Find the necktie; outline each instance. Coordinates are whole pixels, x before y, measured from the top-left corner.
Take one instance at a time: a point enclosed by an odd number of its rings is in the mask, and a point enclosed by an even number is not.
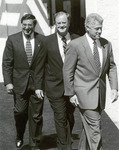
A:
[[[65,36],[62,37],[63,45],[64,54],[66,54],[66,47],[67,45]]]
[[[99,54],[96,41],[95,40],[93,44],[94,44],[93,50],[94,54],[95,65],[96,63],[98,73],[99,75],[101,67],[99,56]]]
[[[26,44],[26,52],[27,58],[29,65],[31,65],[32,57],[32,49],[30,39],[27,39]]]

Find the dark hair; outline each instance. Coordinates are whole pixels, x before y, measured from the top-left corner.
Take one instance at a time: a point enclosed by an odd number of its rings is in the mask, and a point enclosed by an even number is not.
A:
[[[32,19],[34,23],[35,26],[37,22],[37,21],[34,15],[30,14],[26,14],[21,18],[21,22],[22,24],[23,20],[27,20]]]

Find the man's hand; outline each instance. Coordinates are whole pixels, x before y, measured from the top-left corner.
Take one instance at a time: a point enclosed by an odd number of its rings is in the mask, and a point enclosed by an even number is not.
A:
[[[112,103],[116,101],[118,98],[118,94],[117,90],[113,89],[111,91],[111,95]]]
[[[70,97],[70,101],[76,108],[79,104],[79,103],[78,99],[76,95],[74,95]]]
[[[11,84],[7,84],[6,87],[6,89],[8,94],[13,94],[13,84],[9,83]]]
[[[40,89],[36,90],[35,91],[36,96],[40,99],[43,99],[44,97],[44,95],[43,90],[38,90]]]

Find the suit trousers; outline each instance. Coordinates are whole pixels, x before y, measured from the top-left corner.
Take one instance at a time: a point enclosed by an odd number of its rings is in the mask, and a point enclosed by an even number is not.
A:
[[[43,119],[42,115],[43,111],[43,109],[44,99],[39,99],[35,96],[37,95],[31,95],[29,102],[28,117],[29,115],[29,145],[32,146],[39,146],[40,144],[40,140],[42,135]]]
[[[101,130],[101,111],[98,107],[96,110],[84,110],[80,109],[80,113],[83,125],[83,129],[79,143],[78,150],[102,150],[102,145]]]
[[[66,101],[67,114],[67,118],[69,122],[70,128],[70,132],[72,135],[72,132],[75,122],[74,114],[75,108],[71,103],[69,99],[69,97],[65,97]]]
[[[14,93],[14,116],[16,128],[17,135],[16,136],[17,140],[22,139],[23,139],[24,134],[26,126],[26,125],[28,118],[28,108],[30,93],[27,92],[23,94],[24,95]]]
[[[33,86],[33,81],[31,77],[29,77],[29,81],[25,91],[24,94],[18,94],[14,93],[14,115],[16,127],[17,135],[17,139],[23,139],[24,134],[26,126],[27,121],[29,118],[29,141],[31,146],[35,146],[39,145],[40,140],[42,131],[43,121],[42,114],[43,110],[43,106],[44,100],[38,99],[35,94]]]
[[[52,109],[53,109],[54,113],[54,117],[56,130],[57,134],[57,144],[58,150],[69,150],[73,149],[71,147],[71,139],[70,130],[69,123],[67,119],[66,103],[66,100],[64,96],[63,97],[57,98],[48,98]]]

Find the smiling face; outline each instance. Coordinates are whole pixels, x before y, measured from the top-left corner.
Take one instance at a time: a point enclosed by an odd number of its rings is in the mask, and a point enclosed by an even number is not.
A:
[[[59,35],[64,36],[67,34],[69,27],[69,22],[67,17],[66,14],[62,14],[62,15],[57,16],[55,20],[56,30],[57,31]]]
[[[26,37],[29,37],[34,31],[35,27],[34,20],[30,19],[26,19],[28,20],[23,20],[22,25],[22,31]]]
[[[100,38],[102,31],[102,24],[95,20],[92,25],[87,26],[86,29],[87,27],[87,32],[92,39],[95,40]]]

